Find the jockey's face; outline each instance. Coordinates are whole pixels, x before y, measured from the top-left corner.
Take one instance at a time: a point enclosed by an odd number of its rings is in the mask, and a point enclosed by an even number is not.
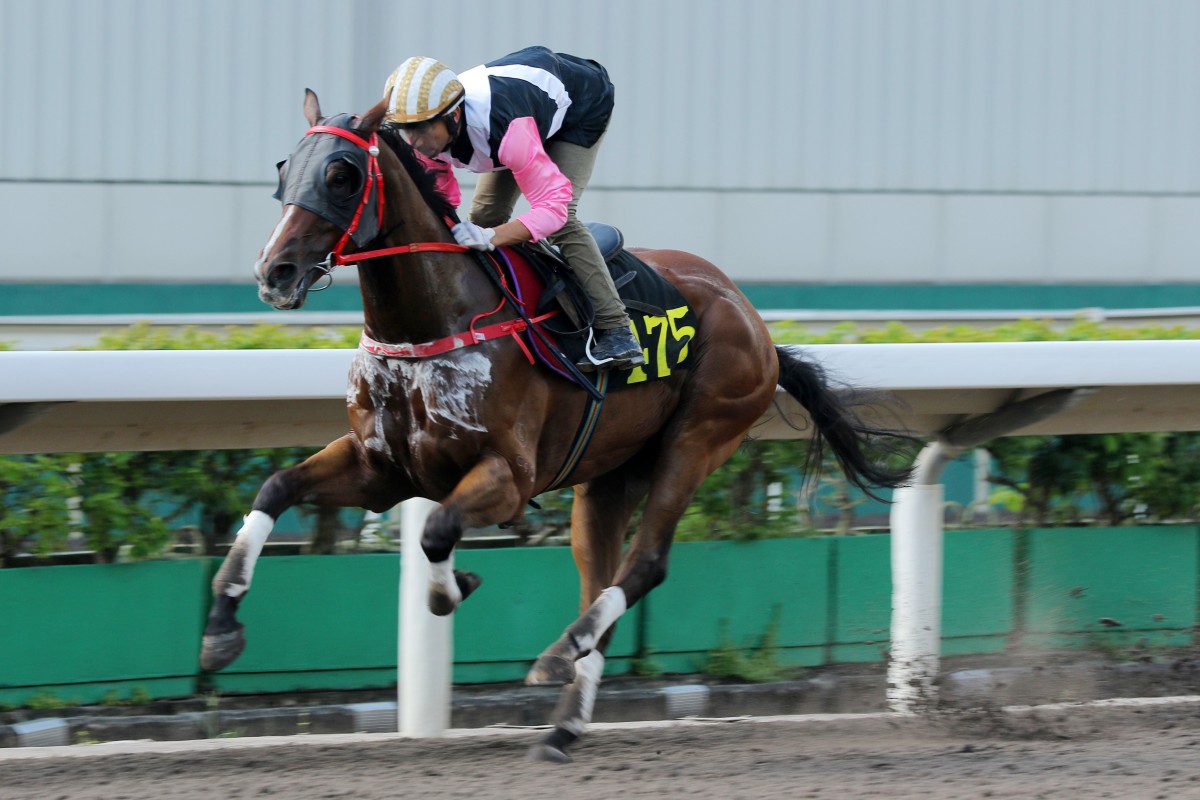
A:
[[[440,118],[429,122],[401,127],[400,132],[405,141],[417,151],[426,157],[431,159],[443,152],[450,146],[452,140],[449,128],[445,118]],[[452,113],[456,118],[461,113],[461,109],[455,109]]]

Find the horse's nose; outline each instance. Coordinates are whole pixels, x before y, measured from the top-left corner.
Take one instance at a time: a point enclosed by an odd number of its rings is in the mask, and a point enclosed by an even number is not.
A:
[[[267,277],[267,285],[273,288],[282,285],[288,285],[293,283],[300,270],[296,264],[289,262],[281,262],[272,266],[269,270]]]

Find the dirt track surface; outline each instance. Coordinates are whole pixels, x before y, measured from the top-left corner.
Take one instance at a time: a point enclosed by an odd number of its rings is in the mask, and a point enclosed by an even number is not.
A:
[[[10,750],[0,762],[0,799],[67,798],[320,798],[553,798],[676,797],[703,798],[1105,798],[1200,798],[1200,703],[1142,706],[1047,708],[1026,712],[961,712],[930,720],[881,716],[729,722],[650,728],[602,727],[574,748],[575,763],[560,766],[525,761],[525,751],[538,734],[525,732],[433,740],[413,740],[381,736],[376,740],[339,741],[333,736],[254,747],[229,741],[176,753],[90,754],[65,757],[14,759]]]

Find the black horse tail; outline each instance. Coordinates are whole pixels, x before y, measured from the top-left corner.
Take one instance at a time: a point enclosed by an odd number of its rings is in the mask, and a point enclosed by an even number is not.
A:
[[[884,392],[846,387],[834,388],[824,369],[817,363],[805,360],[795,348],[776,346],[780,367],[779,385],[792,396],[807,410],[814,427],[805,469],[805,475],[814,475],[820,469],[825,446],[829,447],[849,482],[875,499],[883,500],[873,490],[880,487],[893,488],[906,485],[911,475],[913,458],[920,443],[918,437],[899,428],[876,427],[864,421],[857,411],[864,408],[883,408],[889,404],[889,398]]]

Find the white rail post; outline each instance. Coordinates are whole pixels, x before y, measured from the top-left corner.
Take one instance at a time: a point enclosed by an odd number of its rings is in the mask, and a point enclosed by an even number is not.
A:
[[[413,498],[401,504],[401,559],[399,599],[398,674],[398,711],[399,733],[412,737],[439,737],[449,728],[453,637],[452,616],[438,617],[429,610],[427,602],[430,580],[430,567],[420,543],[427,517],[439,504],[423,498]]]
[[[917,460],[912,485],[895,490],[891,517],[891,557],[893,586],[890,658],[888,668],[887,698],[892,711],[915,714],[936,702],[935,681],[939,671],[942,603],[944,486],[938,481],[947,459],[944,446],[936,441],[924,447]]]
[[[937,701],[937,679],[940,663],[944,520],[944,488],[939,480],[946,464],[966,449],[1015,431],[1063,411],[1095,391],[1087,388],[1054,390],[1002,406],[994,412],[966,419],[940,432],[938,438],[926,445],[915,461],[911,485],[895,491],[891,517],[892,540],[891,545],[893,588],[890,661],[888,667],[887,699],[893,712],[916,713],[933,707]]]

